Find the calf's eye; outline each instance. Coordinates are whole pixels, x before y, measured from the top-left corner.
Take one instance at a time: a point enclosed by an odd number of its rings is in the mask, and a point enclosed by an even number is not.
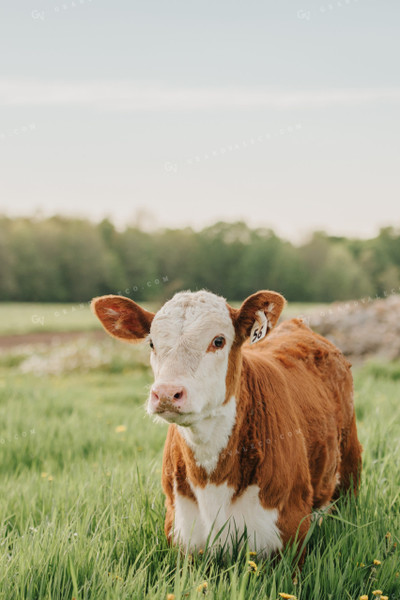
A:
[[[219,349],[223,348],[225,344],[225,338],[222,336],[218,336],[213,339],[212,344],[213,347]]]
[[[150,348],[153,349],[154,349],[154,345],[151,339],[149,341]]]

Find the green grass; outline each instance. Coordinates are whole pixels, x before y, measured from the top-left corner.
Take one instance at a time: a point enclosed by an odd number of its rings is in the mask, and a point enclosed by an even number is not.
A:
[[[11,303],[3,302],[0,306],[0,335],[8,335],[38,332],[79,331],[92,331],[102,327],[91,311],[88,303],[19,303],[15,302]],[[306,314],[311,310],[326,306],[322,304],[304,303],[289,303],[284,312],[284,318],[290,318]],[[148,310],[157,310],[157,304],[141,303]],[[237,307],[241,304],[236,302],[231,304]]]
[[[400,598],[399,552],[393,543],[399,543],[400,485],[400,415],[398,367],[387,365],[385,376],[368,366],[356,374],[356,401],[359,423],[359,435],[365,449],[362,487],[358,499],[339,502],[337,512],[324,516],[321,527],[314,523],[304,567],[293,584],[289,549],[279,564],[259,563],[258,575],[248,573],[245,550],[232,558],[184,556],[166,544],[163,529],[164,508],[160,482],[162,450],[166,428],[153,423],[146,415],[143,406],[151,376],[140,364],[121,370],[95,369],[85,373],[77,371],[58,376],[21,375],[13,361],[0,367],[1,532],[0,537],[0,599],[155,599],[164,600],[169,592],[177,598],[199,599],[198,585],[207,580],[209,598],[244,600],[277,600],[279,592],[293,593],[302,600],[353,599],[379,588],[392,599]],[[374,566],[373,559],[379,559],[382,565]]]
[[[0,335],[24,334],[25,333],[55,331],[87,331],[97,329],[100,325],[91,312],[88,303],[63,304],[51,303],[0,303]]]
[[[102,328],[100,324],[91,311],[88,303],[46,303],[0,302],[0,335],[7,335],[31,333],[36,332],[90,331]],[[147,308],[149,308],[149,303],[142,303]]]
[[[315,312],[322,311],[326,310],[327,306],[332,306],[327,303],[314,303],[288,302],[285,307],[282,314],[282,319],[300,318],[307,315],[311,312]]]

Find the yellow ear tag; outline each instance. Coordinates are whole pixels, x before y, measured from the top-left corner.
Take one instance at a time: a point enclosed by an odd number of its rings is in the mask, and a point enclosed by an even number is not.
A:
[[[259,341],[264,338],[267,333],[268,329],[268,321],[265,314],[261,309],[255,313],[256,319],[253,325],[250,335],[250,343],[251,345]]]

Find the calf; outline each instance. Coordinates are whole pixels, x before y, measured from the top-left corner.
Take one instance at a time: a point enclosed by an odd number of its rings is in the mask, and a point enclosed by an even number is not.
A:
[[[162,483],[166,498],[165,532],[168,539],[191,551],[204,548],[216,538],[229,549],[235,539],[246,537],[250,548],[266,556],[276,552],[291,540],[303,540],[309,528],[312,509],[324,507],[342,491],[351,488],[356,492],[361,468],[361,447],[358,441],[353,400],[353,386],[349,363],[332,343],[311,331],[302,321],[295,319],[284,322],[274,329],[285,302],[280,294],[269,291],[261,291],[247,298],[239,309],[231,308],[224,299],[206,291],[178,293],[155,314],[143,309],[130,299],[112,295],[94,298],[92,308],[107,332],[119,339],[134,343],[147,339],[151,348],[151,364],[155,378],[147,405],[147,411],[169,423],[163,458]]]

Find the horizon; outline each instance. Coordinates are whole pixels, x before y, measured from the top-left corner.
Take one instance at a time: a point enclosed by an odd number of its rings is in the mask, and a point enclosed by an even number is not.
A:
[[[0,218],[6,218],[11,220],[20,219],[31,221],[33,223],[56,218],[71,220],[85,221],[96,226],[103,221],[109,221],[119,233],[131,228],[137,229],[150,235],[167,230],[183,230],[188,229],[197,233],[221,223],[228,225],[243,224],[250,229],[254,231],[258,229],[271,231],[275,235],[284,241],[288,242],[295,246],[301,246],[311,240],[314,235],[320,233],[330,238],[342,238],[350,240],[358,240],[365,241],[377,238],[382,230],[391,229],[396,233],[400,233],[400,217],[398,223],[394,224],[384,224],[376,228],[372,235],[349,235],[339,231],[332,232],[326,229],[315,229],[303,232],[301,237],[291,238],[279,233],[275,228],[260,224],[254,225],[245,219],[218,219],[197,227],[190,224],[186,224],[171,226],[158,224],[149,228],[148,223],[152,216],[146,210],[143,215],[141,210],[129,221],[124,223],[120,223],[111,216],[107,215],[99,218],[93,218],[84,214],[52,213],[45,213],[41,209],[30,214],[10,214],[5,211],[0,212]]]

